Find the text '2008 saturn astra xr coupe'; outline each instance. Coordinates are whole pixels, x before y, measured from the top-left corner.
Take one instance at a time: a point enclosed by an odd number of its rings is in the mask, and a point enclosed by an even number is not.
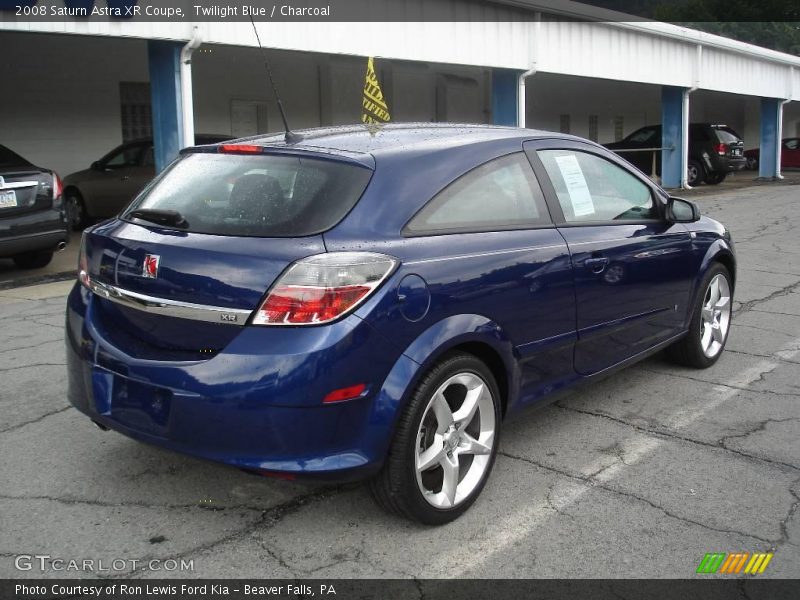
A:
[[[70,402],[101,426],[149,443],[267,475],[335,480],[369,479],[374,497],[387,509],[428,524],[448,523],[470,507],[486,483],[497,452],[502,422],[522,409],[664,349],[678,362],[700,368],[714,364],[724,348],[729,327],[736,259],[729,232],[686,200],[671,197],[625,161],[596,144],[572,136],[512,128],[444,125],[390,125],[375,129],[359,126],[309,130],[289,142],[276,135],[188,149],[147,187],[119,217],[88,229],[82,238],[78,279],[67,305],[67,346]]]

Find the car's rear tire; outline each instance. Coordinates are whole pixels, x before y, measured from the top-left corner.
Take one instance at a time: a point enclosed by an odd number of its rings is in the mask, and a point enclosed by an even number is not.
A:
[[[387,459],[382,470],[370,483],[370,489],[377,503],[389,511],[428,525],[438,525],[450,522],[464,513],[478,497],[492,469],[498,448],[501,416],[500,393],[496,382],[489,368],[475,356],[464,353],[455,353],[447,356],[432,368],[421,380],[399,419]]]
[[[679,364],[695,368],[708,368],[716,362],[723,352],[729,331],[732,314],[731,308],[733,297],[730,273],[722,264],[716,263],[708,270],[701,283],[700,289],[693,311],[687,335],[668,349],[667,354],[670,359]]]
[[[73,231],[80,231],[85,228],[88,223],[88,217],[84,201],[78,190],[70,189],[65,192],[65,200],[68,210],[70,225]]]
[[[49,250],[47,251],[40,251],[28,252],[16,255],[12,258],[16,266],[21,269],[35,269],[42,268],[49,264],[53,257],[54,252]]]
[[[691,187],[700,185],[705,179],[705,172],[701,163],[695,160],[691,159],[688,161],[687,172],[687,184]]]
[[[727,172],[713,172],[706,175],[705,180],[705,184],[716,185],[722,183],[727,177]]]

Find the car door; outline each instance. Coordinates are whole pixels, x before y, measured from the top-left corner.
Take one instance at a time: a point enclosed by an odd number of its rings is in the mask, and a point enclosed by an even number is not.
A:
[[[81,191],[92,215],[98,217],[108,217],[116,215],[136,194],[141,187],[139,183],[141,179],[140,173],[142,166],[141,161],[148,142],[139,142],[121,146],[104,157],[92,168],[92,176],[81,185]]]
[[[575,352],[575,370],[584,375],[594,374],[671,339],[683,331],[692,278],[691,237],[684,225],[670,223],[665,218],[665,195],[647,180],[608,152],[593,145],[561,140],[543,140],[526,144],[526,149],[543,186],[551,213],[569,248],[574,272],[578,339]]]
[[[532,402],[575,378],[573,359],[575,336],[575,316],[572,268],[566,243],[553,224],[540,186],[524,153],[519,151],[489,161],[461,176],[432,198],[405,226],[403,236],[414,243],[405,246],[405,264],[426,281],[431,293],[430,317],[433,322],[444,322],[449,318],[480,314],[497,324],[513,345],[519,364],[520,405]],[[393,339],[405,347],[422,333],[406,326],[404,334],[393,333]]]

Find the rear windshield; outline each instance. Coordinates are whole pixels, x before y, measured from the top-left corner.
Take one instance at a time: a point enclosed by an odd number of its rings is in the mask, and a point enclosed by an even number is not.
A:
[[[2,145],[0,145],[0,166],[20,166],[29,165],[28,161]]]
[[[732,143],[738,143],[740,139],[739,135],[732,129],[728,127],[724,126],[715,126],[713,128],[716,133],[718,138],[721,143],[731,144]]]
[[[245,155],[197,153],[187,155],[175,163],[134,201],[129,209],[177,210],[189,224],[181,229],[192,232],[235,236],[288,237],[311,235],[327,230],[339,222],[352,208],[361,196],[371,176],[371,169],[331,160],[272,155]]]

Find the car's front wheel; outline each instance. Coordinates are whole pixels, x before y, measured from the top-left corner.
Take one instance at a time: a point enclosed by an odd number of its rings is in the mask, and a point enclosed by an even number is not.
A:
[[[16,266],[21,269],[33,269],[42,268],[49,264],[53,257],[53,251],[36,251],[19,254],[13,257],[13,260]]]
[[[381,473],[371,481],[371,490],[378,503],[388,510],[425,524],[438,525],[452,521],[465,512],[478,497],[491,471],[497,452],[501,415],[499,390],[492,373],[484,363],[469,353],[450,354],[430,370],[420,382],[399,421],[387,460]]]
[[[719,359],[727,340],[732,314],[732,287],[730,274],[724,266],[718,263],[708,270],[701,284],[700,291],[693,312],[687,335],[668,349],[668,354],[673,361],[686,366],[697,368],[708,368]]]

